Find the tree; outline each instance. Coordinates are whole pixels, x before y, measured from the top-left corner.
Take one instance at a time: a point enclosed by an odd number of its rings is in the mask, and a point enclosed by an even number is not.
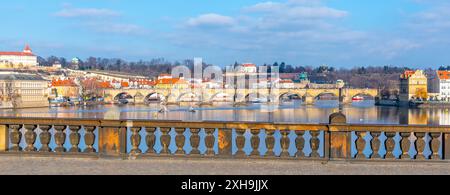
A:
[[[294,73],[295,71],[295,70],[292,65],[287,65],[285,69],[285,72],[288,73]]]
[[[279,73],[287,73],[286,70],[286,66],[285,62],[282,62],[280,65],[279,71],[281,72]]]

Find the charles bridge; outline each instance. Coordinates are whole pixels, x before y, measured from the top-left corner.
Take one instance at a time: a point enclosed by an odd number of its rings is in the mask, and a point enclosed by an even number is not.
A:
[[[209,163],[220,163],[229,160],[231,164],[242,163],[242,167],[247,167],[246,162],[264,163],[269,162],[276,167],[278,161],[282,164],[288,161],[298,161],[298,165],[310,162],[321,162],[325,163],[344,162],[363,163],[357,170],[370,170],[371,166],[389,165],[391,169],[407,164],[410,168],[405,170],[422,173],[417,167],[429,167],[436,163],[447,162],[450,157],[450,126],[444,126],[347,124],[344,114],[336,113],[331,115],[329,123],[324,124],[223,122],[201,121],[193,122],[175,121],[117,120],[58,119],[0,118],[0,158],[24,157],[47,158],[60,160],[65,158],[128,159],[142,160],[156,166],[152,161],[168,164],[158,165],[161,170],[172,163],[183,164],[174,159],[204,159]],[[269,174],[284,173],[281,169],[272,172],[261,172]],[[239,169],[237,164],[236,170],[244,174],[252,172]],[[348,173],[361,174],[344,166]],[[188,166],[195,167],[190,161],[182,161]],[[446,166],[442,165],[439,170],[448,172]],[[193,174],[203,174],[198,170],[192,170]],[[26,163],[15,159],[20,164]],[[286,167],[286,171],[294,168]],[[187,169],[183,173],[190,174]],[[8,164],[9,168],[16,165]],[[278,145],[279,151],[274,150]],[[113,175],[114,169],[109,170]],[[102,165],[96,165],[101,169]]]
[[[319,98],[324,95],[330,95],[340,99],[345,104],[351,103],[353,97],[360,95],[376,98],[379,94],[377,89],[353,89],[347,88],[341,89],[335,88],[337,89],[108,89],[104,91],[105,101],[110,102],[117,101],[120,96],[128,96],[136,104],[144,103],[152,96],[156,96],[168,103],[177,103],[181,102],[186,98],[192,101],[206,103],[214,102],[219,96],[224,97],[228,97],[230,101],[234,101],[233,98],[237,93],[236,100],[237,103],[244,102],[248,102],[250,97],[262,98],[272,102],[278,102],[282,97],[294,95],[301,98],[305,104],[313,104]]]

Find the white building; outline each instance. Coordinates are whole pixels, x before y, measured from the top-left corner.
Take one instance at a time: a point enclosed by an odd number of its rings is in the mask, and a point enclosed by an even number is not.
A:
[[[31,49],[27,44],[22,52],[0,52],[0,68],[17,68],[34,67],[38,65],[37,56],[33,54]]]
[[[288,79],[281,79],[277,80],[274,84],[275,88],[286,89],[293,89],[295,88],[295,84],[292,80]]]
[[[450,71],[437,71],[437,73],[439,80],[439,95],[441,100],[446,101],[450,101]]]
[[[42,107],[46,107],[49,105],[48,98],[48,82],[41,77],[35,74],[27,74],[11,72],[0,72],[0,108],[19,108]]]
[[[242,64],[241,68],[241,72],[246,73],[257,73],[257,66],[255,64],[249,63],[245,63],[243,64]]]

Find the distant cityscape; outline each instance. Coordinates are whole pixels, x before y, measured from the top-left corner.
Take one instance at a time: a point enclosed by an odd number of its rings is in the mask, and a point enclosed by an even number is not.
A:
[[[14,108],[47,107],[51,105],[67,106],[79,104],[122,103],[127,103],[127,99],[134,98],[127,94],[120,94],[120,97],[106,97],[105,90],[136,89],[170,89],[181,90],[193,88],[206,89],[233,88],[223,83],[211,78],[195,79],[182,76],[174,76],[170,74],[171,69],[181,63],[168,63],[161,61],[129,63],[119,59],[111,60],[96,58],[90,58],[85,61],[75,57],[68,62],[64,58],[51,57],[46,60],[34,54],[30,46],[26,45],[22,52],[0,52],[0,95],[1,103],[0,108]],[[362,67],[351,69],[342,69],[338,70],[332,67],[322,66],[316,68],[299,66],[286,65],[285,63],[259,66],[252,63],[234,63],[234,74],[251,75],[257,75],[257,82],[247,82],[245,87],[251,89],[259,86],[272,87],[283,89],[336,89],[340,87],[375,89],[379,92],[376,98],[379,105],[397,105],[414,103],[435,102],[445,103],[450,101],[450,72],[447,67],[437,67],[438,70],[411,70],[406,67],[402,68],[389,66],[379,67]],[[275,67],[279,70],[279,76],[261,78],[260,67],[264,67],[269,70]],[[147,101],[154,100],[162,101],[168,97],[155,93],[147,97],[140,97]],[[232,101],[232,97],[225,93],[216,97],[218,101]],[[188,96],[179,98],[183,101],[189,101],[196,97]],[[188,67],[192,67],[192,62],[188,60],[184,62]],[[303,98],[290,94],[289,98]],[[145,70],[151,70],[147,74]],[[206,67],[211,65],[202,64]],[[138,94],[142,96],[147,94]]]

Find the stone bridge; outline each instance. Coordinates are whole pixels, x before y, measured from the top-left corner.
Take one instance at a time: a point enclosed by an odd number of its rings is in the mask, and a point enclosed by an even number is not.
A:
[[[126,97],[131,101],[137,104],[145,103],[151,97],[157,97],[162,101],[169,103],[190,102],[200,102],[204,103],[221,102],[233,102],[236,93],[236,103],[243,103],[248,102],[253,99],[266,100],[272,102],[277,102],[282,98],[288,96],[297,96],[301,98],[305,104],[314,104],[317,99],[324,95],[330,95],[339,99],[346,104],[352,102],[352,98],[359,95],[368,96],[374,98],[378,96],[378,89],[342,89],[342,94],[340,97],[340,89],[109,89],[104,91],[105,101],[110,102],[117,101],[121,96]]]

